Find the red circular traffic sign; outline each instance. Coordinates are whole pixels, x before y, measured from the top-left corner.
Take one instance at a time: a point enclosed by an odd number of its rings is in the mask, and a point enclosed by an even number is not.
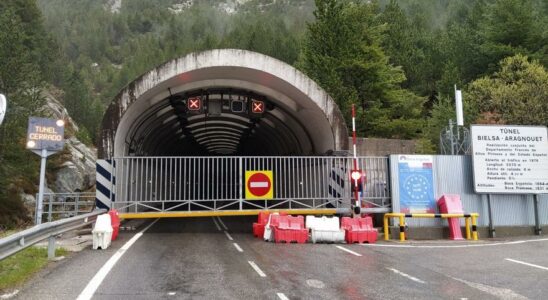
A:
[[[265,195],[270,191],[272,184],[270,178],[266,175],[262,173],[255,173],[249,177],[247,184],[248,191],[255,196],[260,197]]]

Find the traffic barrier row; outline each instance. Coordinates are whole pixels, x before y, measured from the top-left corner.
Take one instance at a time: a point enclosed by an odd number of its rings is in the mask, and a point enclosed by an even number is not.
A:
[[[423,213],[415,213],[411,214],[399,213],[388,213],[384,215],[384,232],[385,240],[389,240],[390,237],[389,232],[388,218],[399,218],[400,231],[399,234],[400,241],[405,241],[405,218],[465,218],[466,239],[478,240],[477,225],[477,219],[480,215],[477,213],[464,213],[460,214],[454,213],[443,214]],[[470,227],[473,229],[471,234]],[[471,222],[472,226],[469,226]]]
[[[334,243],[346,241],[348,243],[374,243],[377,239],[377,231],[373,226],[371,217],[355,218],[343,217],[339,225],[339,217],[321,217],[307,216],[305,225],[303,216],[291,216],[283,214],[265,212],[261,212],[258,217],[258,221],[253,224],[253,234],[257,237],[262,237],[266,241],[284,242],[289,243],[293,242],[302,243],[306,243],[309,238],[309,232],[312,243],[321,242],[332,242]]]

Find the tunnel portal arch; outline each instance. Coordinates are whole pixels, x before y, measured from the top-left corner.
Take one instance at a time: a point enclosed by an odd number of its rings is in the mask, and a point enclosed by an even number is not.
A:
[[[344,119],[334,100],[311,79],[290,65],[268,56],[250,51],[233,49],[218,49],[188,54],[183,57],[169,61],[149,71],[131,83],[120,92],[109,106],[103,119],[98,148],[100,158],[131,156],[200,156],[223,155],[323,155],[332,151],[346,150],[348,146],[348,134]],[[201,98],[206,109],[198,113],[189,112],[186,103],[188,98],[197,96]],[[246,110],[253,99],[265,102],[266,110],[261,116],[251,115]],[[231,101],[241,101],[245,111],[235,114],[230,108]]]

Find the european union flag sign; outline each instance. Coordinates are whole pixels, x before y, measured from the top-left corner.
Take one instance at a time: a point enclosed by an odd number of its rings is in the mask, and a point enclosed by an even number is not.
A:
[[[434,213],[436,209],[436,202],[434,197],[433,178],[432,168],[433,160],[433,156],[423,155],[398,155],[399,183],[400,207],[401,213]]]

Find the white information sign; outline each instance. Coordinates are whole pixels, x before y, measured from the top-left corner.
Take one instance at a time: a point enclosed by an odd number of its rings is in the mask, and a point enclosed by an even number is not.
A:
[[[537,194],[548,193],[548,133],[546,127],[536,126],[494,125],[471,125],[471,131],[474,177],[474,188],[477,193],[494,193]]]

